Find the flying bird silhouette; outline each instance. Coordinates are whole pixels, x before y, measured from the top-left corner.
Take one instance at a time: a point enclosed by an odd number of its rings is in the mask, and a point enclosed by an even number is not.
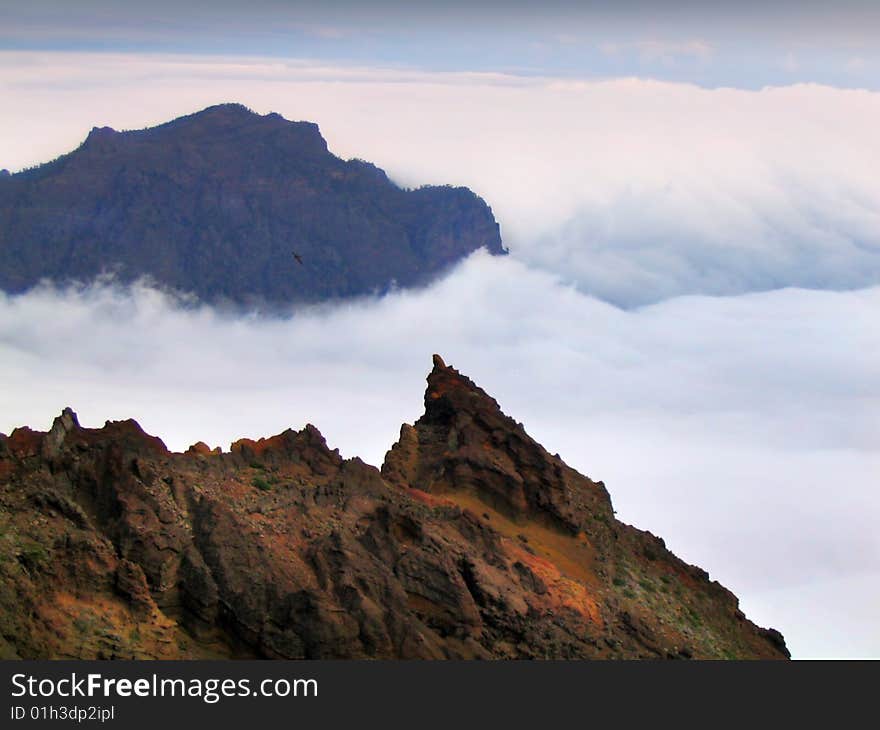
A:
[[[292,252],[294,258],[300,265],[304,265],[302,258],[297,252]]]

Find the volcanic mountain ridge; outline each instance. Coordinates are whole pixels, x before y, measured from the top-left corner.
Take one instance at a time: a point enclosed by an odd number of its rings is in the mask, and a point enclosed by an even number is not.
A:
[[[75,281],[87,283],[107,274],[124,284],[144,277],[157,285],[193,295],[205,302],[267,307],[349,298],[425,284],[472,252],[484,247],[492,254],[505,254],[498,226],[487,203],[465,187],[427,186],[409,190],[396,186],[379,167],[358,159],[342,160],[330,152],[315,123],[288,121],[276,113],[259,115],[238,104],[221,104],[149,129],[119,132],[107,127],[94,127],[79,149],[40,166],[0,178],[0,289],[19,294],[46,278],[60,284]]]
[[[404,424],[380,471],[356,458],[344,460],[311,425],[261,440],[240,439],[226,454],[198,442],[185,453],[172,453],[133,421],[109,422],[101,429],[82,428],[68,408],[45,434],[21,427],[0,439],[0,655],[9,658],[515,658],[788,658],[781,634],[754,626],[739,609],[736,597],[701,570],[675,557],[660,538],[617,521],[605,485],[581,475],[535,442],[479,387],[435,356],[425,397],[425,414],[413,425]]]

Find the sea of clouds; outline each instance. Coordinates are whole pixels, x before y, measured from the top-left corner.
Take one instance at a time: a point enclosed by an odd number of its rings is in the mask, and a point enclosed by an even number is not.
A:
[[[880,540],[877,536],[880,415],[880,185],[878,181],[880,94],[812,86],[743,91],[628,79],[584,83],[493,75],[338,69],[282,61],[0,53],[0,90],[10,102],[0,114],[0,166],[20,167],[74,148],[94,124],[137,129],[220,101],[241,101],[262,112],[318,121],[334,153],[373,160],[403,185],[449,182],[471,186],[493,206],[512,256],[497,259],[478,252],[430,288],[268,317],[215,310],[141,284],[124,290],[109,283],[59,290],[47,285],[20,297],[0,296],[0,432],[25,424],[43,429],[68,404],[88,427],[131,416],[176,450],[199,440],[224,447],[240,436],[260,437],[313,422],[341,453],[379,465],[402,424],[421,415],[424,381],[434,351],[475,380],[538,440],[577,469],[607,483],[620,518],[664,537],[671,548],[735,591],[751,619],[782,630],[796,656],[880,656]]]
[[[45,430],[64,405],[73,406],[85,426],[99,426],[107,419],[134,418],[177,451],[198,440],[225,447],[240,436],[261,437],[313,422],[342,454],[380,465],[401,426],[421,415],[424,383],[433,351],[474,379],[538,440],[582,472],[607,483],[620,518],[664,537],[675,552],[704,568],[738,594],[751,618],[784,630],[794,652],[800,656],[877,654],[880,650],[874,611],[880,598],[880,554],[877,535],[880,414],[880,330],[873,326],[880,303],[880,287],[850,292],[786,290],[729,297],[681,297],[632,311],[616,308],[517,261],[476,254],[432,288],[273,318],[224,314],[208,307],[193,307],[146,286],[124,291],[107,284],[82,290],[43,288],[21,297],[0,297],[0,431],[25,423]]]

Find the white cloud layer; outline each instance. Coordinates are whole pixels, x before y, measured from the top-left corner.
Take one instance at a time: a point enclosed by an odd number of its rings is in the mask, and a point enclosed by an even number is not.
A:
[[[17,169],[74,149],[94,125],[139,129],[225,100],[318,123],[335,154],[372,160],[402,184],[467,184],[491,203],[514,256],[502,261],[478,254],[432,288],[269,320],[181,306],[179,302],[144,286],[125,292],[104,285],[81,291],[38,290],[22,297],[0,297],[0,431],[24,424],[46,428],[65,404],[73,406],[86,426],[130,416],[178,450],[198,439],[224,446],[239,436],[264,436],[313,421],[341,452],[379,464],[403,422],[418,418],[432,351],[474,378],[540,441],[582,472],[607,482],[621,518],[663,536],[672,549],[736,591],[749,617],[782,630],[796,656],[880,656],[880,548],[876,475],[880,470],[880,285],[880,94],[805,85],[749,91],[625,79],[583,82],[482,73],[425,73],[404,69],[341,68],[275,58],[0,52],[0,167]]]
[[[607,482],[620,518],[663,536],[674,551],[703,567],[740,596],[747,614],[759,623],[781,628],[796,656],[880,656],[876,615],[880,605],[880,542],[876,528],[880,505],[875,476],[880,470],[880,331],[871,325],[880,306],[880,287],[848,292],[789,290],[724,298],[684,297],[631,311],[619,310],[512,259],[494,259],[478,253],[444,280],[426,290],[303,312],[285,320],[229,316],[206,307],[189,309],[151,289],[139,287],[128,293],[109,287],[61,292],[46,288],[18,298],[0,297],[0,431],[24,424],[46,429],[63,406],[72,405],[85,426],[130,416],[178,450],[199,439],[226,447],[234,438],[265,436],[312,421],[341,452],[379,465],[402,424],[421,415],[424,380],[436,351],[482,386],[537,439],[582,472]]]
[[[94,124],[133,129],[158,123],[217,102],[238,100],[261,112],[277,111],[289,118],[318,121],[334,153],[375,161],[402,184],[451,183],[468,185],[488,199],[501,223],[504,239],[517,258],[563,276],[584,291],[619,305],[634,306],[682,294],[734,294],[787,287],[845,289],[880,284],[880,134],[880,93],[806,85],[750,91],[626,79],[587,82],[475,73],[426,73],[403,69],[342,68],[280,59],[0,52],[0,166],[14,168],[42,161],[75,147]]]

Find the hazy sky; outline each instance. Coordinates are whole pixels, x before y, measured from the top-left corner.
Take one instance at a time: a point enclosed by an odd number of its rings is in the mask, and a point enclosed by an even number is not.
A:
[[[205,54],[265,55],[437,70],[475,70],[586,77],[634,75],[691,82],[709,86],[725,85],[750,88],[807,81],[841,86],[877,88],[880,68],[880,6],[869,0],[762,2],[588,2],[505,2],[450,0],[442,2],[305,2],[301,0],[208,0],[182,3],[170,0],[139,4],[118,0],[1,0],[0,5],[0,49],[175,52]]]
[[[145,10],[124,2],[0,2],[0,166],[15,170],[53,158],[78,146],[93,125],[139,129],[226,100],[319,123],[333,153],[372,160],[402,184],[468,184],[492,205],[512,256],[497,260],[478,253],[431,288],[269,319],[180,306],[176,298],[145,287],[38,291],[0,301],[0,432],[25,424],[45,429],[66,404],[89,426],[130,416],[178,450],[199,439],[222,446],[243,435],[257,437],[313,422],[342,453],[378,464],[404,422],[418,418],[431,354],[437,351],[484,387],[543,444],[589,476],[605,480],[621,518],[663,536],[671,548],[735,591],[751,619],[782,630],[796,656],[880,656],[880,547],[876,477],[880,463],[880,235],[878,5],[873,3],[617,4],[429,3],[154,2]]]

